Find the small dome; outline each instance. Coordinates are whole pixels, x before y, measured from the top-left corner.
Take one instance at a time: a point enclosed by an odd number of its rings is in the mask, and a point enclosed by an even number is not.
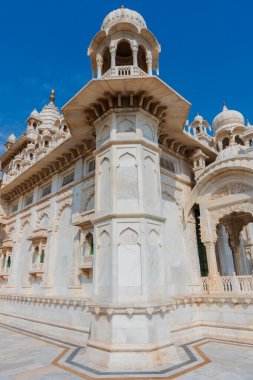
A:
[[[31,112],[30,117],[33,117],[38,118],[39,117],[39,113],[38,113],[37,109],[35,109]]]
[[[16,137],[13,133],[8,137],[7,141],[13,143],[16,141]]]
[[[137,12],[129,9],[122,6],[122,7],[109,13],[105,18],[102,24],[101,30],[104,30],[107,34],[108,32],[112,26],[118,23],[130,23],[136,26],[139,30],[143,28],[147,28],[146,22],[145,21],[143,17]]]
[[[234,157],[238,155],[242,155],[247,154],[247,147],[242,145],[237,144],[233,144],[220,151],[216,159],[216,161],[219,161],[227,159]]]
[[[213,123],[213,128],[216,133],[220,128],[222,128],[224,126],[233,124],[237,124],[244,125],[244,119],[243,115],[239,112],[234,110],[229,110],[224,104],[222,112],[220,113],[214,118]]]
[[[55,98],[54,91],[53,89],[50,96],[50,102],[48,105],[44,106],[42,110],[39,115],[43,123],[40,129],[43,128],[52,127],[57,119],[59,119],[60,115],[58,108],[55,106],[54,102]]]
[[[201,115],[197,114],[194,119],[194,121],[201,122],[199,123],[203,122],[203,117]]]

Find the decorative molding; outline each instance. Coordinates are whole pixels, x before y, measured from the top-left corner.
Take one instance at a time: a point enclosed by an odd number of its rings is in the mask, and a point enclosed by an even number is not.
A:
[[[223,186],[214,193],[212,194],[211,199],[214,200],[219,199],[226,196],[237,194],[245,193],[253,190],[253,188],[245,184],[241,183],[231,183]]]

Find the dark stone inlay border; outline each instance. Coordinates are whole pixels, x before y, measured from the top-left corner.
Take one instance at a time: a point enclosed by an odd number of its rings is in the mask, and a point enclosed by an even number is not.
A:
[[[184,350],[189,359],[183,362],[176,365],[170,367],[155,371],[118,371],[112,372],[106,371],[100,371],[90,367],[74,361],[74,358],[77,356],[81,349],[85,349],[85,347],[64,341],[31,331],[13,326],[2,323],[0,323],[0,327],[7,328],[32,335],[39,338],[43,338],[50,341],[60,343],[69,346],[73,348],[73,350],[70,354],[64,361],[66,363],[90,373],[94,374],[98,376],[107,376],[109,375],[114,376],[135,375],[139,376],[144,375],[165,375],[168,373],[198,361],[198,359],[191,350],[190,346],[194,344],[199,343],[208,339],[214,341],[222,343],[241,344],[239,345],[252,346],[253,348],[253,343],[230,340],[221,339],[208,337],[204,337],[179,346]]]

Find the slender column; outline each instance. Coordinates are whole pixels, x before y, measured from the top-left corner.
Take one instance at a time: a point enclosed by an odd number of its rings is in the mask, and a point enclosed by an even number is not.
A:
[[[216,255],[215,250],[215,242],[211,241],[213,242],[206,242],[205,244],[207,257],[208,265],[209,276],[212,277],[220,276],[218,271]]]
[[[97,65],[97,76],[99,79],[102,75],[103,60],[101,56],[98,55],[96,59]]]
[[[135,46],[132,48],[133,56],[133,65],[134,67],[138,67],[138,62],[137,58],[138,48],[139,47]]]
[[[148,75],[152,75],[152,57],[148,56],[150,57],[147,57],[146,62],[147,63]]]
[[[111,48],[110,46],[111,60],[111,66],[113,69],[116,65],[116,49],[113,45]]]
[[[216,255],[215,248],[215,243],[214,241],[210,241],[205,243],[204,243],[206,248],[207,260],[208,263],[209,291],[210,294],[218,293],[221,291],[220,276],[218,270]]]
[[[243,275],[244,273],[243,267],[241,254],[240,250],[240,246],[235,246],[237,247],[233,247],[233,254],[235,266],[237,276],[238,275]]]

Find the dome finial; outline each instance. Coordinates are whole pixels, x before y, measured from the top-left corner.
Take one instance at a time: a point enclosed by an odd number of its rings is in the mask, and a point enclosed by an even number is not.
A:
[[[121,5],[121,9],[125,9],[125,6],[123,5]]]
[[[50,102],[53,102],[54,104],[55,98],[55,93],[53,88],[51,91],[50,98]]]
[[[225,101],[223,101],[223,106],[222,111],[224,111],[228,109]]]

